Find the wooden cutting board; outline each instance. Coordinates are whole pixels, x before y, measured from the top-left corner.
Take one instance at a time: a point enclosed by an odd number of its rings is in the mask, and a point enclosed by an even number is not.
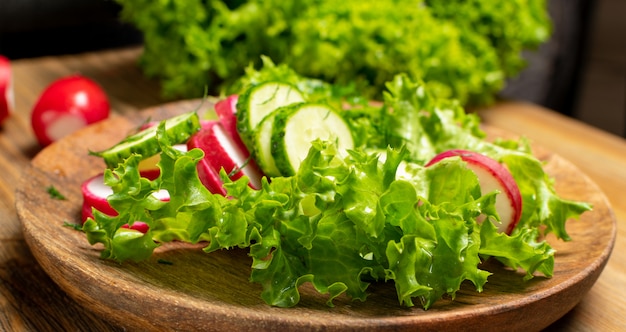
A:
[[[152,108],[129,117],[116,116],[80,131],[44,149],[24,172],[16,194],[16,205],[26,241],[40,264],[56,283],[79,303],[113,323],[131,330],[149,331],[228,330],[258,331],[271,330],[396,330],[400,329],[502,331],[540,330],[558,319],[574,307],[597,280],[609,257],[615,240],[616,222],[607,199],[597,186],[569,162],[549,151],[536,150],[537,157],[546,162],[546,170],[555,179],[557,192],[566,198],[591,202],[595,208],[578,219],[567,222],[567,230],[574,241],[564,243],[549,236],[548,240],[557,251],[553,278],[538,277],[524,283],[521,275],[493,262],[487,262],[481,267],[493,273],[482,293],[477,293],[471,284],[464,285],[454,300],[445,297],[427,311],[419,307],[407,308],[400,306],[392,284],[374,284],[368,289],[370,294],[366,303],[339,297],[332,308],[325,305],[326,298],[305,284],[301,289],[301,301],[295,308],[277,308],[266,305],[260,298],[261,285],[249,282],[251,260],[245,250],[232,250],[206,254],[196,246],[170,243],[158,249],[151,259],[140,263],[116,263],[99,259],[99,246],[90,246],[82,233],[63,224],[79,222],[82,202],[80,185],[86,179],[103,171],[104,165],[100,158],[88,156],[88,152],[104,149],[117,142],[148,119],[157,120],[196,109],[201,112],[212,108],[211,102],[183,101]],[[66,196],[66,200],[54,200],[46,191],[52,185]],[[491,136],[508,135],[496,128],[484,127]]]

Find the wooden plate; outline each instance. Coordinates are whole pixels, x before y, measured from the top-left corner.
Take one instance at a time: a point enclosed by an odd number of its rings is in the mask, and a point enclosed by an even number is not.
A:
[[[496,263],[487,263],[482,267],[494,273],[481,294],[469,284],[462,288],[455,300],[442,299],[426,312],[419,307],[407,308],[400,307],[392,284],[375,284],[368,289],[371,293],[366,302],[353,301],[340,297],[333,308],[324,305],[326,298],[305,285],[301,289],[301,303],[295,308],[277,308],[266,305],[260,298],[261,287],[249,281],[251,260],[242,249],[206,254],[197,248],[181,245],[167,245],[159,249],[152,258],[145,262],[119,264],[99,259],[99,249],[89,245],[82,233],[64,226],[64,222],[79,222],[82,201],[80,185],[85,179],[102,171],[104,166],[99,158],[87,156],[87,151],[104,149],[121,139],[149,117],[156,120],[198,108],[198,101],[187,101],[168,104],[127,117],[116,116],[78,132],[44,149],[25,171],[16,195],[16,205],[26,240],[36,258],[47,273],[76,301],[104,318],[129,329],[146,330],[294,330],[395,330],[402,329],[439,330],[539,330],[554,322],[575,306],[596,281],[610,255],[615,240],[616,222],[608,202],[598,187],[569,162],[548,151],[537,151],[538,157],[546,162],[546,170],[555,178],[557,192],[566,198],[588,201],[594,205],[594,211],[583,214],[580,220],[570,220],[566,226],[574,241],[566,242],[548,239],[557,251],[554,276],[550,279],[539,277],[525,283],[520,274],[505,269]],[[50,186],[56,187],[68,200],[53,200],[46,190]],[[490,134],[499,135],[505,134],[494,128],[485,127]]]

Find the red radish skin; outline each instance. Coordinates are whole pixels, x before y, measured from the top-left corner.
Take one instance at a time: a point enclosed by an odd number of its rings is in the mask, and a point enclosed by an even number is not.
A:
[[[220,194],[226,197],[226,191],[223,186],[223,183],[218,173],[212,167],[208,161],[204,158],[198,162],[197,166],[197,170],[199,178],[203,185],[212,193],[216,194]]]
[[[13,90],[12,77],[11,64],[9,59],[5,57],[0,55],[0,125],[13,113],[14,107],[14,97]]]
[[[249,159],[251,168],[262,177],[262,173],[260,169],[253,159],[250,158],[250,154],[248,148],[241,138],[237,129],[237,116],[236,114],[237,110],[236,106],[238,101],[238,95],[232,95],[217,102],[215,106],[215,110],[218,116],[220,122],[225,131],[239,148],[243,155],[243,159]]]
[[[83,197],[82,218],[82,224],[89,218],[94,218],[93,211],[94,208],[99,211],[107,215],[112,216],[118,215],[117,211],[111,207],[106,198],[113,193],[112,189],[104,183],[104,174],[100,173],[83,182],[81,189]],[[122,227],[133,229],[145,233],[147,233],[148,225],[143,222],[137,221],[131,226],[127,225],[124,225]],[[163,201],[170,201],[169,193],[165,190],[160,190],[153,194],[155,197]],[[146,174],[142,172],[141,175],[146,178]]]
[[[169,201],[170,199],[169,192],[166,190],[164,188],[153,193],[152,195],[156,198],[162,201]],[[143,177],[143,174],[142,175]]]
[[[233,140],[239,144],[245,147],[239,135],[237,128],[236,106],[238,101],[238,95],[232,95],[228,97],[219,101],[215,105],[215,111],[218,116],[219,120],[223,127]]]
[[[93,208],[107,215],[116,216],[117,212],[110,205],[107,200],[107,197],[113,193],[112,189],[108,186],[104,184],[104,174],[99,174],[90,178],[82,184],[81,188],[83,199],[82,221],[84,222],[89,217],[93,218],[92,208]]]
[[[248,161],[247,168],[251,182],[251,186],[254,188],[259,189],[261,185],[261,179],[264,175],[262,171],[254,159],[252,158],[247,146],[245,144],[241,138],[237,129],[237,109],[238,95],[232,95],[216,103],[215,110],[218,116],[220,122],[225,131],[229,136],[231,140],[235,142],[242,154],[242,158]]]
[[[109,101],[105,93],[94,81],[79,75],[73,75],[56,80],[47,87],[39,98],[33,109],[31,116],[31,122],[34,133],[40,145],[45,146],[85,126],[108,118],[110,111]]]
[[[482,154],[470,151],[457,149],[443,152],[439,154],[426,164],[426,168],[446,158],[455,157],[459,157],[466,162],[468,166],[477,176],[483,193],[490,192],[497,189],[501,194],[496,199],[496,209],[501,219],[501,223],[498,227],[498,230],[510,235],[519,221],[522,211],[522,197],[518,186],[512,175],[506,167],[495,160]]]
[[[120,226],[123,228],[132,229],[140,232],[145,234],[146,233],[147,233],[149,229],[149,225],[147,223],[139,221],[135,221],[131,226],[127,224]]]
[[[205,185],[210,190],[215,193],[225,194],[219,175],[219,171],[224,168],[226,172],[236,171],[230,178],[234,180],[238,179],[244,175],[248,176],[252,188],[258,189],[261,185],[262,174],[247,152],[240,149],[239,145],[234,142],[226,132],[220,122],[216,121],[205,122],[201,130],[193,135],[187,143],[188,149],[198,148],[204,151],[205,155],[203,159],[198,165],[198,172]],[[215,188],[219,185],[219,189]]]
[[[199,178],[204,186],[211,192],[216,194],[220,194],[226,197],[226,191],[223,187],[223,183],[220,177],[218,172],[214,170],[210,162],[205,154],[204,158],[198,162],[197,166],[197,170]],[[198,133],[196,133],[188,140],[187,145],[188,150],[192,149],[198,146],[194,138]],[[204,128],[212,126],[216,121],[204,121],[201,123],[201,127]],[[202,131],[203,129],[199,130]]]
[[[230,131],[234,128],[236,133],[236,126],[237,122],[236,113],[236,107],[238,100],[238,95],[231,95],[219,101],[215,104],[215,111],[220,121],[226,130]]]

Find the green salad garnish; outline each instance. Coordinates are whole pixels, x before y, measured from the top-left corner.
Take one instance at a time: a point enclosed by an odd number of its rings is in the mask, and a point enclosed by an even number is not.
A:
[[[433,97],[424,83],[402,73],[387,83],[383,102],[379,104],[365,103],[350,91],[300,77],[284,66],[275,66],[268,61],[264,71],[249,70],[240,86],[279,77],[302,88],[309,98],[339,105],[350,104],[342,114],[349,118],[358,142],[346,157],[339,154],[333,142],[315,140],[295,175],[264,179],[260,190],[249,188],[246,177],[232,182],[224,170],[221,174],[228,197],[208,192],[199,179],[195,166],[204,155],[198,148],[183,152],[172,147],[162,122],[156,132],[161,151],[160,176],[154,180],[141,178],[138,167],[141,156],[132,155],[116,167],[105,171],[105,181],[115,192],[107,199],[119,215],[112,217],[95,211],[95,219],[87,219],[83,228],[90,243],[103,243],[102,258],[119,261],[147,259],[160,244],[174,240],[192,243],[205,243],[206,253],[231,248],[248,248],[252,263],[251,281],[262,285],[262,298],[269,304],[282,307],[295,306],[299,300],[298,286],[308,282],[319,292],[328,295],[328,306],[342,293],[359,300],[366,300],[369,285],[378,282],[394,282],[400,305],[428,307],[445,295],[453,298],[464,282],[469,281],[480,292],[491,274],[480,267],[487,258],[496,259],[506,266],[525,271],[520,277],[528,279],[538,274],[551,277],[554,265],[554,249],[541,237],[549,232],[564,240],[570,240],[565,228],[566,221],[592,208],[588,204],[562,199],[555,193],[552,182],[524,140],[485,141],[477,115],[465,113],[458,102]],[[497,192],[482,193],[477,177],[459,158],[424,168],[424,163],[440,152],[452,148],[474,150],[507,164],[521,190],[523,201],[522,219],[511,235],[498,232],[494,224],[498,219],[494,204]],[[150,229],[144,234],[121,226],[138,221],[146,222]],[[170,201],[162,201],[151,195],[162,188],[170,193]],[[479,222],[481,214],[493,222]],[[404,176],[396,176],[400,166]]]

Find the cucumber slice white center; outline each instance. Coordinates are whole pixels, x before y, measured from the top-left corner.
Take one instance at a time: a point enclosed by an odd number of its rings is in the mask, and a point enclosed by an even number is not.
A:
[[[303,101],[303,97],[300,92],[293,87],[286,84],[269,83],[261,85],[251,96],[250,103],[250,108],[256,110],[249,113],[249,120],[250,128],[256,128],[258,124],[262,121],[264,117],[271,113],[279,107],[284,106]]]
[[[351,131],[344,119],[328,105],[322,104],[297,104],[299,105],[281,111],[275,116],[272,143],[272,152],[277,166],[283,175],[290,175],[295,173],[302,161],[306,157],[311,146],[311,142],[317,139],[334,142],[340,154],[354,147],[354,143]]]

